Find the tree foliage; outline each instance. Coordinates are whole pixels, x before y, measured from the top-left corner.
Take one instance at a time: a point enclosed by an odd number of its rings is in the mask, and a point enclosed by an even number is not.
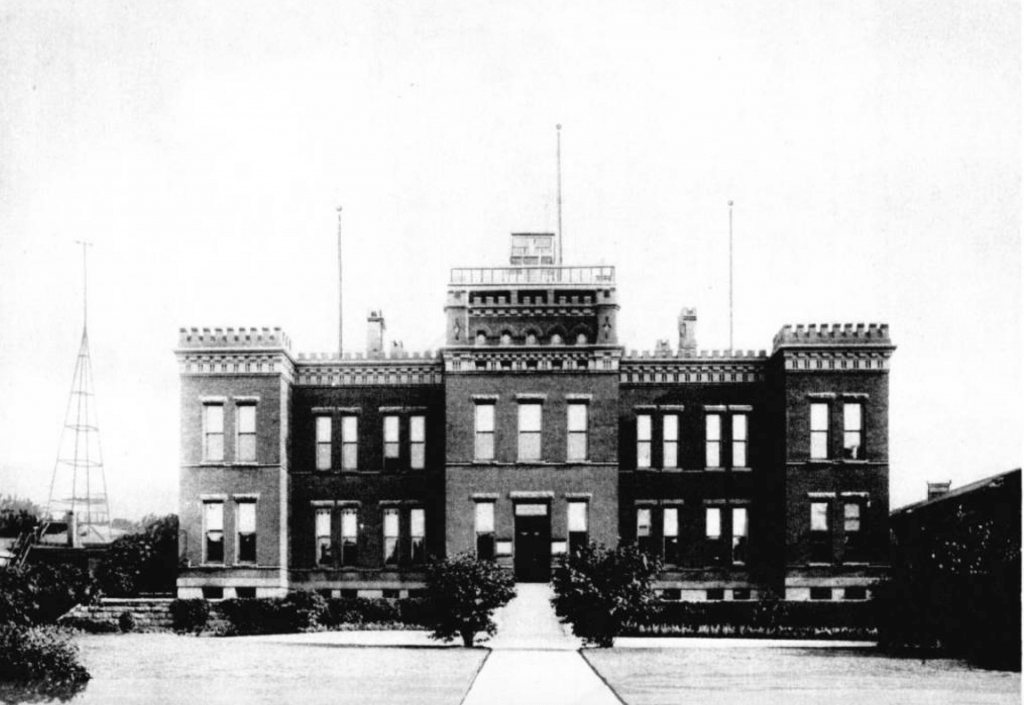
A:
[[[98,593],[95,583],[90,579],[86,571],[75,566],[62,564],[30,564],[23,568],[0,571],[0,625],[16,625],[25,626],[55,623],[58,618],[77,604],[90,602],[97,597]]]
[[[432,561],[427,567],[427,597],[431,604],[427,627],[432,628],[431,638],[448,642],[459,636],[467,647],[472,646],[478,632],[484,632],[489,636],[495,634],[496,626],[492,618],[494,610],[507,604],[515,595],[515,582],[511,572],[491,561],[480,560],[472,555],[464,553],[441,560]]]
[[[65,631],[51,626],[27,628],[7,625],[0,627],[0,702],[47,702],[53,699],[69,700],[84,689],[91,676],[80,662],[77,648]]]
[[[34,529],[43,515],[43,510],[31,500],[10,495],[0,497],[0,537],[16,537],[25,532]]]
[[[134,597],[141,593],[159,593],[174,592],[179,562],[178,543],[178,516],[171,514],[161,517],[150,515],[142,520],[142,530],[137,533],[121,536],[110,544],[106,555],[97,571],[97,579],[105,595],[121,597]]]
[[[654,612],[657,603],[652,583],[660,568],[660,561],[630,544],[610,549],[592,543],[564,557],[554,574],[553,582],[556,596],[553,600],[557,616],[572,626],[573,632],[587,643],[605,647],[611,647],[615,638],[629,626],[644,623]]]

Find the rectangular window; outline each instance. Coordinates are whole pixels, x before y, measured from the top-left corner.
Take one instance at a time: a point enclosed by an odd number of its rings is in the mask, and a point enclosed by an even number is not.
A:
[[[843,408],[844,414],[844,458],[857,460],[864,458],[863,449],[862,404],[858,403],[846,403]]]
[[[844,504],[844,560],[850,562],[856,562],[863,559],[862,528],[861,523],[862,505],[857,502],[849,502]]]
[[[588,405],[584,403],[568,403],[567,408],[567,427],[568,431],[567,446],[567,461],[583,461],[587,459],[588,449]]]
[[[678,468],[678,423],[679,419],[678,415],[672,414],[668,414],[663,417],[662,421],[663,435],[663,447],[662,468]]]
[[[588,501],[569,501],[567,505],[568,550],[573,553],[586,546],[588,542]]]
[[[384,456],[385,460],[395,460],[399,458],[399,417],[392,415],[384,416]]]
[[[731,466],[735,468],[743,468],[747,467],[748,419],[747,414],[736,414],[732,416],[732,461]]]
[[[475,525],[477,557],[482,560],[493,560],[495,555],[494,522],[494,502],[477,502],[475,506]]]
[[[341,418],[342,434],[342,470],[355,470],[358,466],[358,416],[345,416]]]
[[[811,552],[811,562],[831,562],[832,555],[829,509],[829,502],[812,502],[810,506]]]
[[[475,408],[475,441],[474,458],[479,461],[494,461],[495,405],[478,403]]]
[[[652,542],[652,508],[644,507],[636,509],[636,516],[637,522],[636,527],[637,543],[641,551],[649,552],[653,549]]]
[[[717,414],[708,414],[706,418],[706,467],[711,468],[721,468],[721,415]]]
[[[679,509],[676,507],[665,507],[663,511],[662,532],[664,544],[664,560],[666,564],[673,565],[678,565],[681,561],[679,539]]]
[[[328,416],[318,416],[316,419],[316,466],[317,470],[330,470],[332,466],[332,419]]]
[[[237,443],[236,462],[256,462],[256,406],[252,404],[246,404],[236,406],[237,422]]]
[[[423,563],[426,558],[425,533],[425,510],[422,508],[414,508],[409,511],[410,529],[410,561],[416,564]]]
[[[342,509],[341,518],[341,536],[342,550],[341,561],[343,565],[350,566],[355,565],[358,560],[358,541],[359,535],[358,514],[358,510],[352,507]]]
[[[828,455],[828,405],[824,403],[811,403],[810,408],[810,459],[826,459]]]
[[[652,417],[649,415],[637,415],[637,468],[651,468],[652,423]]]
[[[396,565],[398,561],[399,529],[399,510],[396,508],[385,508],[383,514],[384,559],[384,565]]]
[[[241,563],[255,563],[257,559],[256,550],[256,502],[238,502],[237,507],[237,561]]]
[[[518,458],[520,462],[527,461],[539,461],[541,457],[541,441],[542,407],[540,403],[519,403],[519,431]]]
[[[209,461],[219,462],[224,460],[224,423],[223,404],[205,404],[204,409],[204,460]]]
[[[707,507],[705,511],[705,532],[708,549],[708,558],[710,563],[715,564],[720,563],[722,558],[722,510],[718,507]]]
[[[331,530],[331,509],[327,508],[320,508],[316,510],[315,519],[316,551],[316,559],[318,564],[328,564],[333,562],[333,550]]]
[[[204,507],[204,547],[205,551],[204,562],[209,563],[224,563],[224,557],[223,506],[223,502],[205,502]]]
[[[410,468],[415,469],[424,469],[425,465],[425,417],[417,415],[409,418],[410,461]]]
[[[732,542],[731,546],[732,556],[731,560],[735,564],[745,564],[747,560],[748,528],[748,511],[746,507],[734,507],[732,510]]]

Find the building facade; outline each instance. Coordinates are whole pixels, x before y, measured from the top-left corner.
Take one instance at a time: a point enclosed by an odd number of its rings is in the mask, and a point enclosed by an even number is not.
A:
[[[335,595],[404,596],[423,587],[423,565],[429,557],[466,552],[507,565],[521,581],[546,581],[558,557],[591,540],[609,546],[633,541],[665,562],[658,586],[664,599],[759,599],[771,593],[791,599],[865,599],[888,567],[888,369],[893,347],[885,324],[784,326],[770,352],[697,350],[695,309],[681,310],[677,346],[662,340],[653,352],[626,352],[617,338],[618,295],[613,267],[570,267],[554,264],[552,235],[513,235],[511,267],[453,269],[446,296],[446,345],[437,353],[416,354],[385,346],[383,315],[369,315],[366,352],[329,355],[295,355],[281,329],[182,329],[176,352],[181,372],[181,519],[185,562],[178,583],[179,597],[266,596],[311,588]]]

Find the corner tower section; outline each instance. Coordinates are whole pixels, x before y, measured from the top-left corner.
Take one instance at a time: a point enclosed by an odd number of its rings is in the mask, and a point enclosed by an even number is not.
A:
[[[778,541],[784,542],[784,587],[786,598],[799,600],[866,599],[888,568],[889,461],[888,440],[889,361],[894,350],[887,325],[881,324],[784,326],[775,338],[771,370],[778,408],[777,418],[786,425],[778,430],[784,441],[779,448],[784,476],[774,488],[787,510],[784,522],[776,528]]]
[[[290,394],[294,373],[288,337],[279,329],[191,329],[181,329],[177,351],[181,382],[180,519],[185,567],[178,572],[178,596],[204,598],[274,596],[287,592],[288,498],[288,454]]]
[[[512,567],[519,581],[548,581],[553,560],[576,545],[592,540],[609,545],[617,544],[618,372],[621,354],[616,333],[617,302],[613,267],[512,266],[452,270],[447,299],[447,348],[443,351],[447,434],[445,484],[446,508],[446,549],[449,554],[467,551]],[[528,256],[518,249],[514,235],[512,261]]]

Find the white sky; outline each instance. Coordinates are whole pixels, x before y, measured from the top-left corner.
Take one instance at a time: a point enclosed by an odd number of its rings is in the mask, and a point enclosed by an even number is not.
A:
[[[783,323],[888,321],[897,346],[891,374],[891,486],[894,507],[923,497],[927,479],[962,483],[1021,465],[1021,14],[1018,3],[985,1],[599,2],[357,2],[331,3],[45,2],[4,2],[0,23],[0,490],[46,499],[82,324],[79,238],[95,241],[90,257],[90,335],[112,512],[117,517],[176,510],[178,446],[177,329],[181,326],[283,326],[299,351],[332,350],[336,343],[335,205],[345,205],[347,342],[355,350],[364,345],[366,309],[383,307],[390,335],[412,349],[436,348],[444,338],[443,306],[448,267],[504,264],[509,231],[554,229],[554,128],[563,122],[565,262],[618,265],[621,340],[638,349],[673,336],[680,306],[699,307],[698,344],[708,349],[728,346],[727,200],[735,199],[736,347],[767,348]]]

